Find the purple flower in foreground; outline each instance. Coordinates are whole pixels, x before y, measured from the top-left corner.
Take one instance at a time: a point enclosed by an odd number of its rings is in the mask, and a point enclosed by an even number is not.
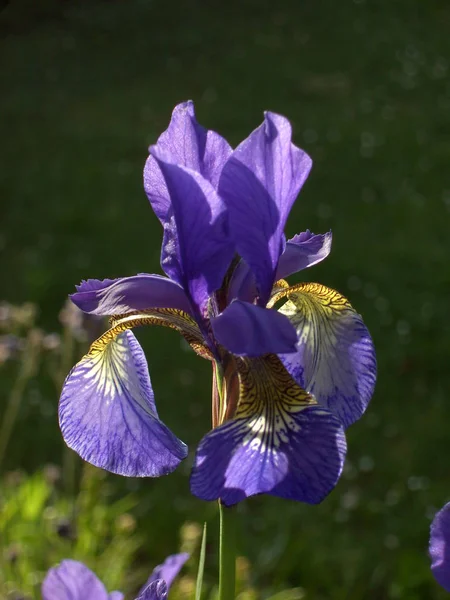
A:
[[[446,590],[450,592],[450,501],[436,514],[431,525],[430,535],[429,550],[431,561],[431,570],[437,582]]]
[[[113,280],[89,280],[82,283],[70,298],[84,312],[111,317],[111,328],[92,345],[89,352],[70,373],[62,391],[59,413],[62,432],[67,444],[92,464],[127,476],[158,476],[172,471],[187,454],[186,446],[158,419],[145,356],[130,328],[147,324],[165,325],[179,331],[199,355],[213,362],[213,430],[205,436],[198,447],[191,482],[192,493],[206,500],[220,499],[229,506],[253,494],[265,493],[312,503],[320,502],[339,480],[346,449],[344,428],[362,416],[373,392],[376,367],[372,341],[360,317],[340,294],[319,284],[301,284],[289,287],[284,278],[323,260],[330,253],[331,233],[316,235],[306,231],[287,241],[283,232],[289,211],[309,172],[312,160],[291,142],[291,124],[282,116],[266,112],[264,122],[234,150],[219,134],[203,129],[196,121],[192,102],[176,106],[168,128],[151,149],[144,173],[144,187],[164,231],[160,263],[167,276],[145,274]]]
[[[124,596],[121,592],[115,591],[108,593],[103,584],[92,571],[80,562],[72,560],[64,560],[57,566],[49,570],[42,584],[42,594],[43,600],[123,600]],[[180,570],[189,557],[187,553],[179,553],[168,557],[164,563],[155,568],[145,585],[141,589],[136,600],[166,600],[169,588]]]

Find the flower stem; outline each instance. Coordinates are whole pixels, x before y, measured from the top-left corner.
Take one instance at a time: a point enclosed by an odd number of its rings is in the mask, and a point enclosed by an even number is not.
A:
[[[220,530],[219,583],[219,600],[235,600],[236,556],[235,509],[223,506],[219,501],[220,521]]]

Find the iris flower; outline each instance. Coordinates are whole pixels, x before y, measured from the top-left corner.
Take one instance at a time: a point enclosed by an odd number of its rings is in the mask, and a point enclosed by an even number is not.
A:
[[[92,464],[126,476],[158,476],[171,472],[187,454],[187,448],[158,418],[145,355],[130,329],[142,325],[162,325],[180,331],[198,355],[213,362],[212,429],[198,445],[191,480],[191,492],[206,500],[218,499],[230,506],[251,495],[265,493],[311,503],[320,502],[336,484],[341,472],[346,451],[345,428],[362,415],[373,392],[376,368],[373,344],[361,318],[342,295],[320,284],[304,283],[290,287],[284,278],[323,260],[331,250],[331,233],[315,235],[307,231],[286,240],[284,229],[288,214],[310,170],[311,158],[291,142],[291,125],[286,118],[267,111],[263,123],[233,150],[223,137],[197,124],[192,101],[176,106],[168,128],[150,149],[144,172],[144,186],[154,212],[163,226],[161,266],[167,276],[144,274],[117,279],[83,281],[71,299],[83,312],[110,317],[110,329],[99,338],[68,376],[62,392],[59,413],[61,429],[67,444]]]
[[[431,570],[436,580],[446,591],[450,592],[450,501],[436,514],[431,525],[429,549],[431,560]]]
[[[92,571],[82,563],[74,560],[63,560],[59,565],[49,570],[42,584],[42,594],[43,600],[123,600],[124,596],[121,592],[115,591],[108,593],[103,584]],[[141,589],[136,600],[166,600],[169,588],[183,565],[189,557],[185,552],[168,557],[164,563],[155,568],[145,585]]]

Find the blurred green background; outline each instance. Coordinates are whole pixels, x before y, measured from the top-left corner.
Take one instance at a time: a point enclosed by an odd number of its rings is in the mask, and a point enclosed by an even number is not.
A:
[[[83,558],[107,583],[131,594],[155,564],[180,547],[197,547],[197,524],[208,518],[211,533],[207,556],[207,593],[214,593],[217,518],[215,506],[190,497],[188,476],[193,450],[210,423],[210,365],[189,352],[174,331],[156,329],[137,332],[147,353],[160,416],[191,447],[190,457],[177,473],[159,480],[127,480],[84,467],[65,449],[56,423],[57,400],[62,378],[86,347],[87,340],[61,324],[60,309],[79,280],[159,271],[161,230],[142,189],[142,170],[149,146],[166,127],[174,104],[192,97],[199,121],[236,144],[261,122],[265,108],[284,114],[293,122],[295,142],[311,154],[315,165],[287,224],[290,235],[308,228],[318,233],[333,229],[333,252],[324,263],[299,275],[307,280],[318,281],[341,291],[363,315],[377,346],[379,369],[377,389],[366,415],[348,431],[349,453],[345,472],[334,492],[317,508],[263,496],[240,504],[240,547],[241,598],[266,598],[287,588],[303,588],[279,598],[336,599],[438,599],[446,597],[431,577],[426,547],[432,514],[450,497],[448,458],[450,447],[449,358],[450,226],[450,5],[444,0],[309,0],[200,2],[10,0],[0,12],[1,126],[1,275],[0,411],[3,415],[0,504],[0,598],[38,598],[39,583],[46,569],[65,556]],[[193,564],[173,597],[189,597]]]

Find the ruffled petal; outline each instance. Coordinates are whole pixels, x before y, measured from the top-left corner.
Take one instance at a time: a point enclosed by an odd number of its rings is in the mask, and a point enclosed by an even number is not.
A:
[[[148,580],[141,590],[140,595],[144,593],[151,584],[163,580],[166,585],[166,592],[169,590],[175,578],[185,563],[189,558],[189,553],[180,553],[169,556],[162,564],[157,566],[153,571]],[[154,597],[159,597],[157,596],[149,596],[149,598]],[[155,591],[158,588],[154,587]]]
[[[239,361],[240,392],[238,409],[234,418],[208,433],[201,441],[197,451],[191,479],[191,492],[204,500],[220,499],[225,505],[232,505],[252,495],[263,493],[313,504],[320,502],[335,486],[341,473],[346,450],[345,435],[340,421],[327,410],[317,405],[312,397],[297,385],[284,368],[276,356],[267,356],[263,358]]]
[[[133,334],[129,331],[120,332],[120,326],[108,332],[93,344],[89,353],[75,366],[64,383],[59,406],[59,420],[63,436],[68,446],[77,452],[84,460],[114,473],[128,476],[153,477],[171,473],[187,455],[187,447],[158,418],[145,355]]]
[[[210,182],[197,172],[171,162],[173,158],[156,146],[150,149],[165,179],[170,196],[172,211],[169,222],[165,226],[161,265],[169,277],[179,283],[202,312],[211,294],[220,287],[234,253],[234,247],[228,234],[228,219],[225,205]]]
[[[318,263],[325,259],[331,251],[332,235],[331,231],[324,234],[313,234],[308,230],[295,236],[287,241],[285,249],[280,258],[276,275],[276,279],[281,279]]]
[[[261,305],[265,305],[269,297],[275,279],[279,258],[285,247],[284,227],[292,205],[309,173],[312,162],[308,155],[291,143],[292,130],[289,121],[280,115],[267,112],[263,124],[238,146],[224,166],[219,182],[219,192],[227,206],[230,218],[230,232],[233,237],[238,252],[251,268],[255,276],[259,292]]]
[[[63,560],[59,565],[50,569],[47,574],[42,584],[42,594],[43,600],[108,600],[109,596],[103,584],[91,570],[86,567],[83,563],[72,560]]]
[[[296,329],[298,337],[297,353],[280,356],[284,365],[297,382],[316,398],[319,403],[333,412],[341,420],[346,428],[361,417],[373,394],[376,378],[376,358],[372,339],[359,314],[353,309],[348,300],[337,292],[320,284],[307,283],[296,285],[284,290],[270,300],[272,302],[283,297],[290,298],[278,311],[288,317]]]
[[[97,315],[108,316],[126,314],[130,312],[162,307],[178,309],[190,314],[192,312],[189,301],[182,287],[168,278],[157,275],[139,274],[140,275],[110,280],[91,280],[83,281],[77,288],[77,292],[70,296],[73,303],[84,312]]]
[[[431,570],[436,580],[446,591],[450,592],[450,501],[435,515],[431,526],[429,546],[429,552],[431,560]]]
[[[158,139],[156,147],[170,156],[170,162],[187,168],[200,174],[216,188],[223,166],[233,150],[226,140],[214,131],[208,130],[199,125],[195,117],[194,105],[192,101],[187,101],[176,106],[173,111],[171,121],[168,128]],[[150,154],[144,169],[144,187],[155,213],[163,225],[169,220],[171,212],[171,198],[166,181],[155,158]]]
[[[269,353],[295,352],[297,339],[296,331],[287,318],[276,311],[267,309],[237,300],[230,304],[219,316],[211,320],[214,335],[218,342],[235,355],[254,357]]]

